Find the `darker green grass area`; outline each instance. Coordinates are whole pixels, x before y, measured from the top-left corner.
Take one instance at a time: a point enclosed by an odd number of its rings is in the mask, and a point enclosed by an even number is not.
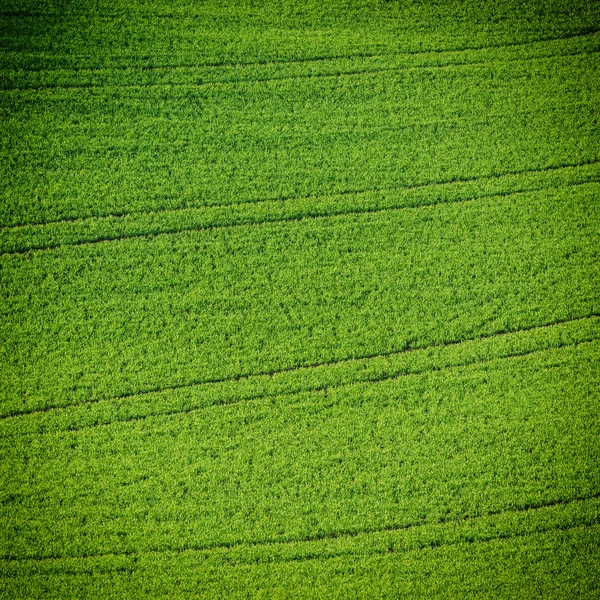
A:
[[[65,1],[6,0],[0,8],[0,470],[0,598],[596,598],[600,593],[600,438],[600,160],[598,135],[600,15],[596,2],[358,1]]]

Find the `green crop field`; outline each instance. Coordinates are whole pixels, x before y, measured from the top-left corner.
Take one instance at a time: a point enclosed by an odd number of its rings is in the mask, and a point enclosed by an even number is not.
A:
[[[0,4],[0,593],[2,599],[205,599],[600,598],[600,2],[594,0],[4,0]]]

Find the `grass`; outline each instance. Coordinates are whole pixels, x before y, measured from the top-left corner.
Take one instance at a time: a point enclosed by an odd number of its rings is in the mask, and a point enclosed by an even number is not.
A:
[[[600,13],[594,2],[400,2],[375,0],[316,2],[70,2],[7,0],[0,9],[1,202],[0,215],[0,598],[227,598],[598,597],[600,557],[600,368],[598,81]]]

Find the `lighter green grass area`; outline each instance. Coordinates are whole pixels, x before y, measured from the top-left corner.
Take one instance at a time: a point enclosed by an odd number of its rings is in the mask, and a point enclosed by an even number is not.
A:
[[[84,598],[599,598],[600,587],[600,140],[598,135],[600,15],[597,3],[529,0],[524,2],[355,0],[123,1],[5,0],[0,12],[0,598]]]

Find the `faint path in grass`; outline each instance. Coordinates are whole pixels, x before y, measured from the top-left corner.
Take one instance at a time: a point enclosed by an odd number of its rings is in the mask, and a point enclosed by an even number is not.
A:
[[[372,359],[396,356],[414,352],[458,346],[471,342],[500,338],[513,334],[541,331],[566,324],[581,322],[600,317],[600,312],[578,317],[559,320],[551,323],[539,324],[496,332],[467,339],[449,340],[441,343],[419,346],[407,346],[403,348],[382,353],[374,353],[309,364],[302,364],[272,371],[241,374],[233,377],[198,380],[185,383],[154,387],[125,393],[108,398],[100,397],[81,402],[12,411],[6,414],[0,415],[0,422],[30,415],[36,415],[106,402],[109,403],[128,399],[147,394],[158,394],[208,385],[225,383],[284,374],[336,365],[349,364]],[[427,368],[418,371],[395,373],[370,379],[362,379],[355,382],[336,383],[316,386],[304,389],[298,389],[297,392],[312,392],[361,383],[372,383],[406,376],[438,371],[447,368],[459,367],[488,362],[495,359],[513,358],[529,355],[553,348],[577,345],[582,342],[570,342],[548,347],[536,348],[483,359],[454,363],[439,367]],[[228,405],[236,402],[264,398],[270,395],[264,393],[256,396],[241,398],[232,402],[222,401],[212,405]],[[170,415],[191,412],[205,407],[206,406],[162,412],[158,415]],[[103,423],[134,421],[156,415],[143,415]]]
[[[371,534],[406,532],[425,527],[442,526],[452,524],[464,524],[487,518],[508,515],[531,514],[541,510],[583,504],[600,499],[600,491],[589,495],[565,499],[561,498],[546,502],[531,502],[514,507],[487,511],[481,514],[467,515],[461,518],[446,518],[433,521],[419,521],[410,523],[367,528],[324,532],[296,538],[269,538],[249,540],[241,540],[200,545],[190,545],[179,547],[158,548],[139,551],[106,552],[90,553],[79,555],[62,555],[56,554],[32,557],[2,556],[0,560],[9,563],[30,563],[76,559],[91,559],[109,557],[122,557],[149,554],[163,554],[168,553],[179,554],[185,552],[207,552],[240,548],[292,545],[330,540],[354,538]],[[567,530],[577,527],[590,527],[600,523],[600,516],[582,522],[559,524],[524,533],[506,533],[500,532],[482,539],[460,539],[450,542],[426,543],[409,550],[439,547],[463,542],[474,543],[481,543],[497,539],[504,539],[556,530]],[[304,558],[303,560],[321,558],[317,555]],[[333,554],[322,558],[334,558]],[[290,560],[302,560],[301,556]],[[269,556],[269,563],[274,560]]]
[[[586,30],[556,37],[542,37],[537,39],[525,41],[466,46],[440,49],[434,48],[385,53],[359,53],[290,58],[286,59],[270,59],[250,61],[214,61],[210,62],[153,64],[145,67],[128,65],[94,66],[59,68],[19,69],[23,72],[29,73],[38,72],[62,72],[79,73],[89,71],[97,72],[109,70],[111,71],[137,69],[143,70],[148,69],[155,70],[159,69],[204,68],[247,67],[274,65],[300,64],[317,62],[318,63],[337,60],[356,59],[365,59],[409,56],[408,57],[436,54],[457,53],[493,49],[516,48],[538,44],[564,41],[573,39],[594,37],[600,30],[591,28]],[[70,54],[70,58],[90,58],[86,56],[76,57]],[[0,68],[0,72],[9,70]],[[28,89],[41,89],[39,88],[24,88]],[[0,18],[6,16],[0,14]],[[426,64],[423,68],[427,68]]]
[[[468,202],[494,197],[504,197],[523,193],[578,186],[598,182],[598,178],[589,178],[582,181],[567,182],[508,191],[496,191],[465,198],[449,200],[437,200],[392,206],[322,211],[315,214],[301,212],[285,217],[260,218],[256,219],[243,215],[232,219],[228,222],[216,221],[202,225],[195,224],[185,227],[144,230],[123,235],[118,233],[77,240],[18,247],[11,250],[0,251],[0,256],[25,254],[30,252],[49,251],[65,246],[79,246],[131,239],[176,234],[188,231],[197,231],[228,228],[271,223],[281,223],[356,214],[363,214],[412,209],[442,204],[452,204]],[[208,204],[197,207],[193,207],[112,213],[95,216],[59,219],[42,223],[23,223],[0,228],[0,236],[8,236],[25,228],[44,228],[53,225],[72,224],[77,225],[94,221],[122,219],[138,216],[175,215],[206,209],[233,209],[240,206],[261,205],[269,203],[338,198],[374,193],[427,190],[428,187],[480,182],[489,182],[509,176],[533,174],[541,174],[596,165],[600,164],[600,159],[594,159],[579,163],[555,165],[534,169],[524,169],[483,176],[457,178],[426,182],[422,184],[345,191],[328,194],[311,195],[295,197],[290,196],[246,201],[224,204]],[[10,245],[10,240],[4,240],[0,237],[0,247]],[[27,232],[27,238],[31,237],[30,229]]]

